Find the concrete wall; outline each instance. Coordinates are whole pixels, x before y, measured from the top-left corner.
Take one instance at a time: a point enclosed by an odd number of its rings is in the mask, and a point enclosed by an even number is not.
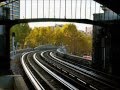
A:
[[[28,86],[27,88],[26,84],[21,76],[22,75],[8,75],[4,76],[1,76],[0,79],[0,90],[28,90]]]

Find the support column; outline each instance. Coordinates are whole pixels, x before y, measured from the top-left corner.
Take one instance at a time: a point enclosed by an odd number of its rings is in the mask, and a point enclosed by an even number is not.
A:
[[[92,64],[93,68],[100,70],[103,70],[103,65],[102,54],[102,50],[103,46],[102,48],[103,45],[101,44],[102,42],[102,38],[103,32],[101,31],[103,31],[102,27],[94,26],[93,29],[93,49],[92,58],[93,56]]]
[[[103,71],[107,73],[111,73],[110,66],[110,60],[111,54],[110,56],[111,42],[111,34],[108,28],[102,27],[94,26],[93,31],[93,57],[92,64],[93,68],[97,69],[101,71]]]
[[[96,69],[101,70],[107,73],[114,74],[112,75],[120,76],[120,26],[119,22],[118,24],[113,24],[115,23],[111,24],[108,27],[104,28],[103,29],[103,30],[97,27],[98,28],[94,28],[93,37],[93,57],[92,66]]]
[[[112,74],[119,76],[120,74],[120,24],[113,24],[113,25],[109,27],[109,28],[111,35],[111,48],[110,52],[111,56],[110,54],[110,60],[111,66]]]
[[[5,25],[0,25],[3,27],[2,30],[3,33],[1,33],[0,38],[0,45],[1,43],[0,50],[0,73],[5,74],[10,74],[10,31],[11,25],[7,25],[9,24]]]
[[[4,21],[7,19],[9,20],[10,16],[10,8],[6,7],[0,7],[0,22],[4,22],[4,24],[2,25],[0,25],[0,75],[3,74],[1,75],[6,74],[10,74],[10,39],[9,41],[10,37],[10,29],[12,25],[11,23],[8,23]]]

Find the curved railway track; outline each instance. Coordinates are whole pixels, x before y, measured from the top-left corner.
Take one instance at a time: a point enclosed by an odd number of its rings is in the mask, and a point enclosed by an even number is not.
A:
[[[66,63],[71,64],[71,66],[73,66],[75,68],[79,70],[79,69],[82,70],[83,72],[91,74],[93,76],[93,75],[98,78],[104,81],[106,81],[107,83],[111,83],[113,86],[114,84],[118,84],[120,80],[120,78],[113,76],[112,75],[105,73],[101,71],[99,71],[92,68],[91,67],[88,67],[84,65],[81,65],[79,62],[78,59],[76,63],[76,60],[70,60],[63,57],[57,55],[57,56],[55,52],[50,52],[50,56],[56,59]],[[117,82],[118,81],[118,83]],[[74,66],[73,65],[74,65]],[[119,86],[119,85],[118,85]]]
[[[112,81],[99,75],[95,73],[94,72],[94,71],[83,68],[73,64],[74,63],[67,62],[66,60],[62,60],[62,58],[55,55],[54,54],[54,53],[48,50],[49,51],[44,51],[40,52],[36,51],[35,53],[35,51],[24,53],[21,58],[21,62],[24,70],[26,74],[32,83],[35,88],[35,89],[40,90],[75,90],[80,90],[78,89],[85,90],[115,90],[119,88],[120,88],[120,87],[116,87],[115,85],[111,85],[111,83],[108,83],[108,82]]]
[[[92,68],[92,67],[88,67],[88,66],[83,65],[80,62],[80,61],[75,59],[73,60],[73,59],[70,59],[70,60],[64,57],[64,54],[63,53],[61,53],[63,55],[59,56],[56,52],[52,52],[52,56],[56,58],[72,64],[78,67],[86,69],[87,71],[93,72],[101,76],[104,76],[106,78],[112,79],[111,81],[113,82],[113,81],[118,81],[119,82],[120,81],[120,77],[117,77],[106,73],[101,71],[99,71]],[[79,58],[82,59],[82,58]],[[60,53],[60,52],[59,52]],[[76,57],[75,57],[76,58]]]
[[[120,88],[119,85],[120,84],[116,82],[111,80],[113,78],[109,79],[108,78],[95,73],[92,69],[87,70],[83,68],[80,68],[74,65],[64,61],[57,58],[52,55],[52,52],[49,52],[47,56],[46,54],[47,58],[51,58],[54,64],[55,64],[56,61],[56,65],[60,65],[61,63],[61,67],[63,67],[62,69],[64,70],[62,71],[69,72],[69,76],[70,75],[73,77],[77,77],[77,79],[84,83],[85,84],[86,84],[90,87],[95,88],[93,89],[98,89],[105,90],[103,89],[107,90],[106,89],[112,90],[110,89],[116,90],[114,89]],[[69,69],[64,69],[67,67]]]
[[[69,90],[67,89],[74,90],[78,90],[78,88],[74,86],[59,76],[51,70],[48,67],[43,61],[44,60],[40,60],[39,58],[39,61],[36,57],[36,52],[35,54],[32,52],[27,52],[29,53],[24,53],[22,57],[21,62],[25,72],[35,88],[35,89],[40,90],[49,90],[47,89],[51,90],[49,89],[54,90]]]
[[[35,88],[36,89],[41,90],[45,90],[41,84],[40,84],[35,76],[32,71],[31,69],[30,71],[30,65],[28,64],[27,55],[31,53],[32,52],[26,52],[28,53],[24,53],[21,58],[21,63],[25,72],[29,79],[32,83]]]

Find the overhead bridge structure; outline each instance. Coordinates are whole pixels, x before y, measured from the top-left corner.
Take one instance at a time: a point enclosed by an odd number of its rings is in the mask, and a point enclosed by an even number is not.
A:
[[[119,62],[120,50],[120,45],[119,43],[120,39],[119,35],[120,31],[120,15],[119,17],[120,12],[120,8],[119,4],[117,0],[0,0],[0,27],[1,27],[5,29],[0,31],[0,43],[2,43],[0,46],[0,61],[1,59],[0,68],[0,72],[7,71],[5,72],[9,71],[10,67],[10,40],[9,41],[10,35],[10,29],[13,25],[21,23],[38,22],[72,22],[89,24],[93,25],[93,57],[92,64],[93,62],[93,67],[97,69],[101,69],[105,70],[105,71],[116,75],[120,75],[120,70],[117,69],[120,68]],[[21,16],[17,17],[14,14],[16,13],[20,15]],[[14,9],[19,8],[16,10]]]

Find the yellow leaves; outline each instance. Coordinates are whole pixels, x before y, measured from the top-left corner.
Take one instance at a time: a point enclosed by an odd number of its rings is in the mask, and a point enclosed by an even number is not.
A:
[[[13,35],[11,35],[13,31],[15,34],[15,43],[19,43],[21,48],[23,48],[23,47],[25,43],[25,39],[27,35],[28,35],[31,30],[31,29],[27,23],[23,23],[15,25],[11,28],[10,33],[10,37]],[[12,43],[11,42],[11,44],[12,44]]]
[[[25,46],[34,47],[39,46],[37,45],[41,45],[50,44],[59,46],[62,45],[66,46],[66,47],[70,53],[71,53],[79,55],[83,55],[81,54],[86,53],[84,54],[89,53],[92,51],[92,37],[87,35],[86,34],[82,32],[77,30],[76,26],[73,24],[66,24],[61,27],[61,26],[52,27],[54,26],[44,27],[36,27],[32,30],[28,32],[30,33],[26,35],[24,42],[23,42]],[[25,32],[26,33],[25,31],[23,34],[23,36]],[[14,31],[16,29],[15,27]],[[20,33],[19,37],[21,35]],[[15,31],[18,32],[20,31]]]

